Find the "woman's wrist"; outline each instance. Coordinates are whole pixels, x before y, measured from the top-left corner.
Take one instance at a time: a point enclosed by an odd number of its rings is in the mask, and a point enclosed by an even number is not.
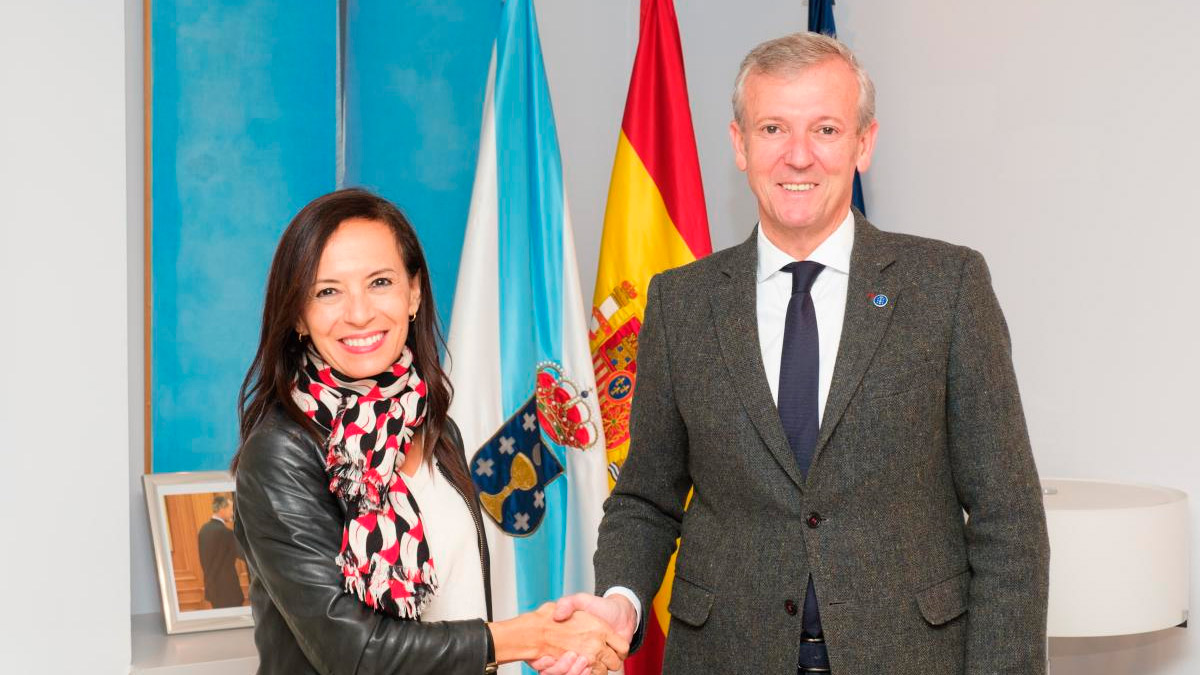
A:
[[[496,675],[498,666],[498,662],[496,657],[495,642],[493,634],[489,625],[485,625],[486,643],[486,658],[484,671],[484,675]]]
[[[487,624],[494,649],[494,659],[496,663],[507,663],[517,661],[528,661],[540,655],[541,631],[529,620],[532,614],[525,614],[512,619]]]

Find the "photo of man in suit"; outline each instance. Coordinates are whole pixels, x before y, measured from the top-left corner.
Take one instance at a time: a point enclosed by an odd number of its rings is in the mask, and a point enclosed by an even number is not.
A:
[[[804,32],[765,42],[747,55],[736,81],[730,134],[737,163],[758,202],[758,223],[745,243],[657,276],[650,283],[640,346],[629,455],[606,507],[595,558],[597,590],[605,596],[575,595],[559,601],[558,617],[580,608],[605,618],[639,644],[646,614],[679,539],[663,673],[824,673],[843,675],[1044,674],[1049,546],[1040,490],[1011,359],[1008,331],[982,255],[962,246],[879,230],[851,206],[854,175],[869,168],[877,134],[873,85],[849,49],[832,38]]]
[[[233,530],[233,501],[228,495],[218,493],[213,495],[212,505],[213,517],[200,528],[198,535],[198,550],[203,571],[205,597],[214,609],[242,606],[244,598],[236,567],[236,559],[242,557]]]

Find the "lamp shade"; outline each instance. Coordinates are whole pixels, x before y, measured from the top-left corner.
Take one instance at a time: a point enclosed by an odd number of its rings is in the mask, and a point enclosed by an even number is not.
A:
[[[1189,531],[1186,493],[1170,488],[1086,480],[1046,479],[1042,480],[1051,551],[1048,632],[1050,637],[1112,636],[1148,632],[1176,626],[1186,620],[1188,608]]]

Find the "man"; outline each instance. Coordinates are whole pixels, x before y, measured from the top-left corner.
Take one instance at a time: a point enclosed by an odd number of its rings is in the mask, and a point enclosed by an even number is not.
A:
[[[213,514],[211,519],[200,528],[198,535],[199,556],[204,575],[205,597],[214,609],[242,606],[244,598],[234,560],[242,557],[231,526],[233,517],[233,503],[229,496],[217,493],[213,495],[212,506]]]
[[[667,674],[831,672],[835,675],[1044,674],[1048,547],[1041,497],[1011,361],[1007,329],[981,255],[968,249],[922,238],[881,232],[850,208],[854,173],[868,169],[877,133],[873,85],[848,48],[825,36],[799,33],[762,44],[748,55],[737,78],[730,132],[736,159],[758,201],[759,225],[745,243],[656,277],[650,284],[641,341],[630,454],[606,508],[595,559],[597,586],[607,597],[577,595],[559,601],[559,617],[582,608],[604,617],[626,635],[639,630],[679,537],[664,668]]]

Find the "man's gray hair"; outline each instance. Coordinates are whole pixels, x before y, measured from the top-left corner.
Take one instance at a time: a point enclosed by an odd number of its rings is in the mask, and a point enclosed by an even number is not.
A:
[[[213,513],[217,513],[231,504],[231,500],[228,496],[218,493],[212,497],[212,509]]]
[[[858,103],[858,132],[864,131],[875,118],[875,88],[869,76],[861,66],[851,50],[838,40],[821,34],[809,32],[798,32],[765,42],[755,47],[743,60],[735,82],[732,99],[734,118],[739,127],[744,129],[744,108],[743,93],[745,81],[751,73],[775,76],[793,77],[812,67],[832,58],[841,59],[851,68],[857,78],[859,90]]]

